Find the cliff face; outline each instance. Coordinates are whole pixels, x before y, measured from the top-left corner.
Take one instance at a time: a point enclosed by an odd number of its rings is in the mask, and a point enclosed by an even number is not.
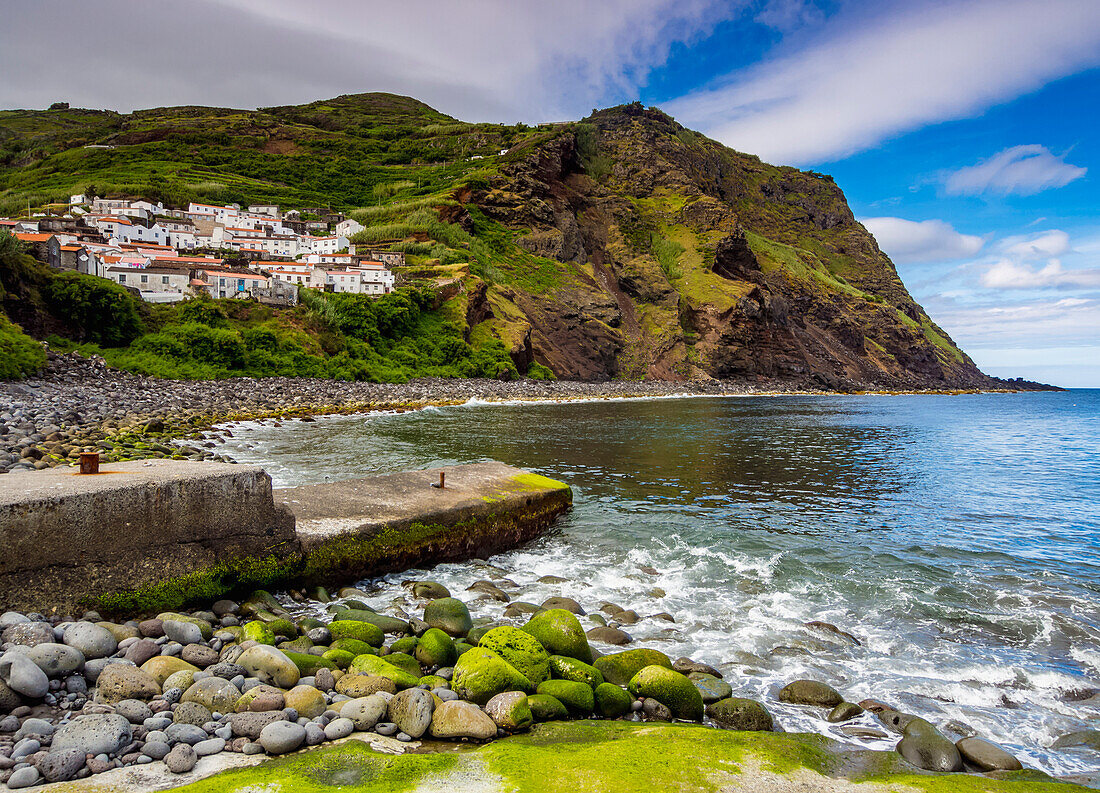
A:
[[[546,364],[561,377],[588,379],[622,378],[779,380],[826,388],[881,387],[974,387],[992,383],[914,301],[869,232],[855,220],[841,191],[828,176],[768,165],[687,130],[660,112],[632,105],[599,112],[529,151],[477,189],[464,188],[455,195],[466,208],[450,217],[476,230],[478,214],[506,226],[519,248],[557,262],[557,277],[545,289],[499,282],[476,284],[470,293],[466,320],[475,334],[481,327],[512,344],[513,356]]]

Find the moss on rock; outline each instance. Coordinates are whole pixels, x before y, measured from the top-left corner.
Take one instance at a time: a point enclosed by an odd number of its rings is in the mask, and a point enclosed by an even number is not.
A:
[[[564,609],[550,609],[534,615],[521,629],[536,638],[550,655],[559,655],[575,658],[585,663],[591,663],[592,657],[587,637],[577,617],[572,613]]]
[[[449,635],[455,637],[466,636],[472,627],[472,622],[468,608],[462,601],[452,597],[435,599],[426,605],[424,612],[424,620],[429,626],[441,629]]]
[[[549,655],[540,642],[530,634],[510,626],[500,626],[489,631],[479,640],[479,646],[487,648],[495,652],[527,678],[534,686],[549,678]]]
[[[483,707],[494,695],[508,691],[516,691],[531,692],[532,686],[531,681],[491,649],[474,648],[460,656],[454,668],[452,688],[463,698]]]
[[[628,685],[629,692],[635,696],[652,698],[669,708],[675,718],[693,721],[701,721],[705,712],[701,694],[692,681],[682,674],[660,665],[651,665],[643,668],[633,677]]]
[[[563,704],[572,716],[577,717],[591,715],[595,708],[595,702],[593,689],[585,683],[567,680],[548,680],[540,684],[537,689],[537,693],[552,696]]]
[[[381,677],[391,680],[398,689],[410,688],[418,685],[419,671],[415,676],[377,656],[369,654],[365,654],[355,657],[350,669],[363,674]]]
[[[616,719],[626,715],[630,712],[633,699],[629,693],[620,687],[610,683],[601,683],[595,687],[594,693],[596,712],[603,717],[609,719]]]
[[[585,683],[594,689],[604,682],[603,675],[593,666],[573,658],[555,655],[549,658],[551,676],[556,679],[570,680]]]
[[[595,661],[593,665],[603,676],[606,682],[625,687],[636,674],[647,666],[656,665],[671,669],[672,663],[668,656],[659,651],[647,648],[639,648],[602,656]]]
[[[384,634],[382,629],[370,622],[360,620],[340,619],[333,621],[327,626],[334,642],[343,639],[349,639],[362,642],[376,648],[382,646],[384,639]]]
[[[453,666],[458,659],[458,655],[453,639],[443,631],[437,628],[430,628],[421,635],[413,656],[422,664],[428,667],[440,667]]]

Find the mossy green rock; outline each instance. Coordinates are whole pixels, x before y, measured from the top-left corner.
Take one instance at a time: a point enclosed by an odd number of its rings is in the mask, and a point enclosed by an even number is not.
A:
[[[474,649],[472,645],[464,641],[457,640],[454,642],[455,650],[459,657],[461,657],[465,653],[472,649]]]
[[[595,702],[593,689],[585,683],[568,680],[546,680],[537,687],[537,694],[550,695],[563,704],[572,716],[584,716],[591,715],[595,708]]]
[[[419,685],[428,685],[430,689],[434,689],[438,687],[449,689],[451,683],[444,678],[437,675],[424,675],[419,680]]]
[[[706,714],[719,726],[725,729],[744,731],[772,731],[774,724],[773,717],[763,704],[751,699],[736,697],[728,697],[706,706]]]
[[[792,682],[783,687],[779,692],[778,697],[781,702],[832,708],[843,702],[843,698],[836,690],[824,683],[815,680],[801,679]]]
[[[516,691],[531,692],[532,686],[531,681],[491,649],[478,647],[474,648],[460,656],[455,665],[451,688],[463,698],[483,707],[494,695],[507,691]]]
[[[687,675],[699,691],[705,704],[719,701],[732,696],[732,686],[727,682],[710,674],[693,672]]]
[[[164,682],[174,673],[182,671],[193,673],[200,671],[199,668],[177,657],[171,656],[156,656],[145,662],[140,668],[154,678],[158,685],[163,686]]]
[[[359,610],[348,610],[335,614],[335,620],[351,620],[363,622],[377,626],[384,634],[405,635],[412,633],[411,627],[408,622],[397,618],[379,614],[371,611]]]
[[[454,637],[466,636],[472,627],[472,620],[468,609],[465,603],[453,597],[435,599],[426,605],[424,612],[424,621],[431,627],[437,628]]]
[[[238,658],[236,663],[244,668],[249,675],[256,677],[262,682],[287,690],[297,684],[301,674],[295,662],[275,647],[264,645],[256,645],[245,650]]]
[[[330,645],[330,649],[346,651],[351,653],[355,656],[366,654],[377,654],[376,648],[365,642],[355,639],[336,639]]]
[[[242,636],[243,640],[248,641],[255,641],[265,645],[274,645],[276,642],[275,634],[267,624],[258,620],[254,620],[243,625]]]
[[[301,653],[290,651],[284,651],[285,656],[292,661],[299,671],[300,676],[311,676],[315,674],[318,669],[325,668],[333,670],[340,668],[335,662],[320,656],[305,653]]]
[[[896,751],[909,762],[921,769],[938,772],[951,772],[963,770],[962,757],[954,743],[944,736],[930,723],[923,719],[915,718],[907,725],[902,738],[896,746]]]
[[[669,708],[675,718],[693,721],[701,721],[704,714],[704,706],[701,694],[692,681],[682,674],[660,665],[650,665],[642,669],[633,677],[628,685],[629,692],[637,697],[652,698]]]
[[[281,636],[292,640],[298,636],[298,630],[296,625],[288,619],[282,618],[278,618],[267,623],[268,628],[278,637]]]
[[[610,683],[599,683],[594,690],[596,712],[601,716],[608,719],[616,719],[628,714],[631,710],[633,699],[628,692],[620,687]]]
[[[308,637],[302,636],[296,639],[278,644],[278,647],[285,652],[307,653],[315,645]]]
[[[321,657],[335,663],[339,669],[347,669],[351,664],[355,658],[355,654],[346,650],[336,649],[331,648],[324,652]]]
[[[539,723],[564,720],[568,718],[569,714],[567,709],[561,701],[548,694],[534,694],[528,696],[528,706],[535,722]]]
[[[530,727],[534,720],[528,701],[528,696],[521,692],[504,692],[492,698],[487,704],[484,709],[499,727],[509,732],[513,732]]]
[[[412,655],[414,652],[418,643],[418,639],[413,636],[407,636],[394,641],[390,646],[390,651],[394,653],[402,653]]]
[[[570,657],[556,655],[549,658],[550,673],[553,678],[585,683],[594,689],[605,682],[603,676],[594,666]]]
[[[549,678],[549,655],[540,642],[530,634],[510,626],[501,626],[490,630],[480,639],[479,646],[492,650],[525,676],[534,686]]]
[[[586,663],[592,663],[592,654],[584,630],[576,616],[571,612],[564,609],[551,609],[534,615],[521,629],[536,638],[550,655],[559,655],[575,658]]]
[[[210,623],[204,620],[191,616],[173,612],[164,612],[157,615],[157,619],[162,620],[170,620],[192,624],[200,628],[201,633],[204,640],[209,640],[213,635],[213,629]]]
[[[656,665],[671,669],[672,663],[668,656],[659,651],[647,648],[638,648],[607,655],[596,659],[593,665],[603,676],[605,681],[620,686],[627,686],[634,676],[645,667]]]
[[[413,675],[375,655],[365,654],[356,657],[351,665],[351,669],[367,675],[382,677],[391,680],[400,689],[415,687],[418,683],[420,674]]]
[[[450,597],[451,593],[445,586],[437,582],[431,581],[420,581],[412,584],[411,589],[414,596],[419,598],[432,599],[441,599]]]
[[[445,632],[437,628],[429,628],[420,638],[414,653],[415,658],[423,665],[432,668],[453,666],[458,659],[458,655],[453,639]]]
[[[359,620],[335,620],[328,625],[333,641],[333,647],[336,641],[347,639],[359,641],[374,647],[379,647],[383,644],[384,636],[382,629],[372,623]]]
[[[419,678],[423,673],[419,663],[414,657],[406,653],[400,652],[392,652],[384,657],[383,660],[417,678]]]

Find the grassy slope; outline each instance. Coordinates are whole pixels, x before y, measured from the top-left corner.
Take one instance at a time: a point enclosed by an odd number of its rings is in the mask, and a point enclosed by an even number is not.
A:
[[[413,99],[386,94],[362,94],[303,105],[247,111],[196,107],[162,108],[128,114],[82,111],[0,111],[0,214],[63,200],[75,192],[152,197],[179,204],[191,200],[249,203],[274,201],[286,206],[326,205],[345,210],[368,227],[355,242],[406,251],[409,262],[400,274],[412,282],[437,286],[453,280],[487,282],[491,317],[469,328],[464,294],[453,297],[439,310],[474,345],[496,339],[518,356],[534,321],[527,315],[532,299],[549,308],[585,300],[602,280],[591,264],[561,262],[533,253],[516,243],[538,225],[531,221],[500,223],[471,202],[471,195],[526,203],[526,196],[512,194],[508,175],[562,136],[593,134],[591,122],[536,129],[456,121]],[[866,245],[866,232],[807,230],[806,212],[847,213],[843,198],[826,177],[773,166],[725,148],[668,120],[670,130],[660,142],[687,173],[696,167],[725,174],[724,203],[751,232],[750,241],[766,272],[776,272],[826,298],[841,297],[857,313],[886,303],[898,309],[894,324],[931,343],[942,362],[970,362],[921,311],[914,321],[900,308],[913,303],[888,265],[887,278],[844,251]],[[689,328],[681,327],[680,306],[732,309],[752,288],[711,273],[715,244],[730,228],[686,220],[701,201],[691,185],[641,197],[622,181],[614,165],[631,156],[631,151],[606,151],[593,142],[584,162],[593,191],[631,196],[637,224],[619,227],[623,218],[610,218],[610,246],[618,245],[648,293],[629,296],[631,317],[626,327],[611,327],[600,313],[580,316],[592,334],[623,339],[617,365],[620,377],[642,378],[662,355],[679,377],[690,377],[702,363]],[[870,356],[898,368],[884,338],[866,337]],[[781,185],[782,200],[763,200],[761,191]],[[87,144],[115,146],[111,149],[86,149]]]

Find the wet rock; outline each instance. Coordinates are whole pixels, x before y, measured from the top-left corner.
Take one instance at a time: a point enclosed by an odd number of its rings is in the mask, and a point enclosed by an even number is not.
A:
[[[621,646],[631,643],[633,639],[630,635],[619,629],[612,627],[599,625],[587,631],[587,638],[594,641]]]
[[[873,713],[880,722],[890,730],[899,734],[903,733],[910,722],[917,718],[913,715],[902,713],[892,709],[888,709],[875,711],[868,708],[861,701],[861,706]]]
[[[842,702],[835,706],[826,717],[827,721],[834,723],[844,722],[857,717],[863,713],[864,709],[855,703],[847,702]]]
[[[985,772],[1002,770],[1007,771],[1022,770],[1022,763],[1014,756],[996,744],[978,737],[967,737],[956,742],[955,746],[965,761]]]
[[[819,681],[802,679],[788,684],[779,691],[778,697],[780,701],[795,704],[809,705],[832,708],[844,701],[841,695],[833,688]]]
[[[952,742],[944,736],[932,725],[923,719],[915,718],[907,725],[902,739],[895,749],[908,761],[919,768],[930,771],[951,772],[962,770],[963,766],[960,752]]]
[[[816,620],[804,623],[806,627],[813,629],[839,637],[852,646],[862,646],[860,640],[850,633],[842,630],[835,625],[831,623]]]
[[[443,585],[434,581],[420,581],[412,583],[411,588],[412,593],[415,597],[433,600],[447,598],[451,596],[450,591]]]
[[[607,655],[594,660],[592,665],[600,671],[606,682],[622,686],[626,686],[635,675],[646,666],[655,665],[663,666],[671,670],[672,663],[668,656],[661,652],[650,648],[637,648]]]
[[[1053,742],[1052,747],[1058,749],[1084,746],[1096,749],[1100,749],[1100,730],[1092,729],[1088,730],[1078,731],[1062,735]]]
[[[641,713],[646,721],[656,721],[667,722],[673,720],[673,713],[671,709],[659,701],[653,698],[647,698],[642,701]]]
[[[424,609],[424,621],[431,627],[437,628],[454,637],[465,636],[473,626],[468,607],[461,601],[452,597],[447,597],[431,601]]]
[[[704,704],[700,693],[692,681],[685,676],[662,665],[650,665],[642,669],[633,677],[628,685],[628,691],[635,696],[655,699],[670,709],[673,715],[679,719],[698,721],[702,720],[704,713]]]
[[[547,610],[562,609],[570,612],[574,614],[583,616],[587,613],[580,604],[575,600],[565,597],[552,597],[545,600],[541,605],[542,608]]]
[[[722,673],[716,669],[704,663],[694,661],[686,657],[680,657],[672,663],[673,670],[689,676],[693,673],[699,673],[709,675],[721,679],[723,678]]]
[[[550,655],[559,655],[575,658],[586,663],[592,663],[592,652],[582,626],[574,613],[564,609],[550,609],[534,615],[521,629],[535,637]]]
[[[699,691],[705,704],[712,703],[732,696],[732,688],[730,684],[712,675],[698,672],[691,672],[687,676]]]
[[[773,717],[763,704],[751,699],[736,697],[730,697],[706,706],[706,713],[717,725],[725,729],[747,731],[772,731],[774,724]]]
[[[499,602],[507,603],[511,600],[510,596],[490,581],[481,580],[476,582],[469,587],[465,590],[482,593]]]
[[[491,717],[498,727],[509,732],[513,732],[529,727],[533,722],[533,717],[528,702],[528,696],[522,692],[504,692],[493,697],[485,706],[486,713]]]

